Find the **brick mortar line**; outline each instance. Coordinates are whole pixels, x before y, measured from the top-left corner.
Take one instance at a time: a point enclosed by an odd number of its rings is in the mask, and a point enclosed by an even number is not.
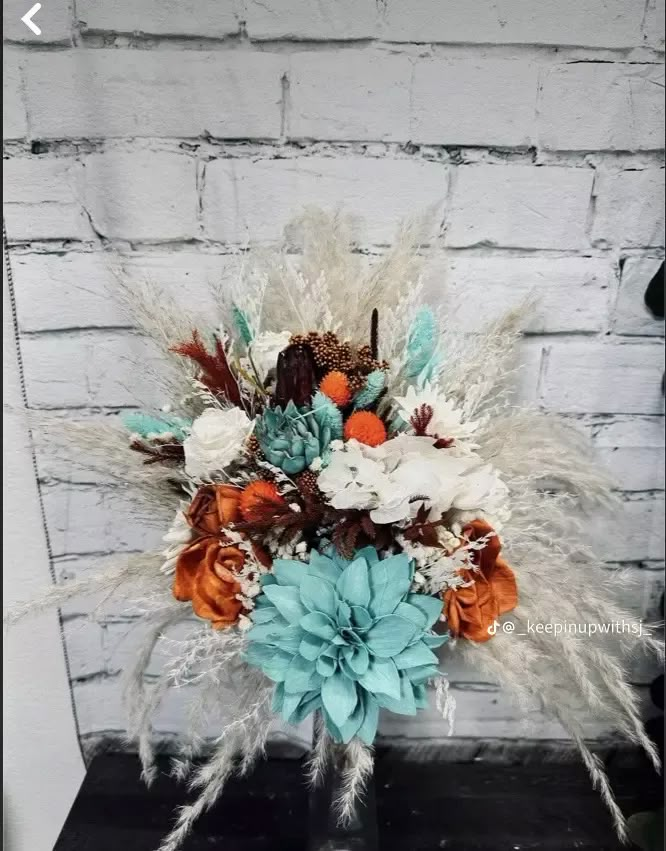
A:
[[[536,168],[548,167],[595,168],[616,165],[620,171],[638,171],[656,167],[663,168],[663,147],[641,150],[589,149],[582,151],[540,149],[532,145],[518,146],[475,145],[438,145],[414,143],[409,140],[394,142],[367,140],[338,141],[291,137],[286,139],[236,138],[224,139],[207,136],[178,137],[140,136],[111,137],[105,136],[61,139],[7,140],[3,142],[3,156],[7,161],[75,159],[95,154],[136,153],[148,151],[155,153],[169,153],[198,160],[212,161],[240,159],[293,161],[312,157],[386,159],[437,162],[445,166],[505,165],[530,165]]]
[[[379,37],[303,39],[286,37],[260,39],[241,35],[240,32],[209,37],[200,35],[132,33],[118,30],[91,29],[78,32],[73,44],[64,40],[50,43],[5,39],[4,45],[23,52],[64,52],[83,49],[94,50],[137,50],[147,52],[170,50],[194,53],[198,52],[241,53],[256,54],[267,53],[279,55],[305,53],[316,53],[356,51],[388,56],[403,55],[424,59],[437,58],[456,58],[456,54],[481,53],[491,59],[530,59],[554,65],[574,62],[644,64],[657,64],[663,61],[664,53],[660,47],[640,43],[619,47],[569,44],[546,44],[519,42],[434,41],[430,40],[396,41]]]
[[[204,238],[170,241],[124,240],[106,237],[102,245],[97,241],[68,239],[38,240],[17,240],[9,245],[12,255],[23,257],[38,256],[52,256],[57,257],[90,255],[111,256],[124,261],[140,260],[146,258],[180,254],[195,257],[241,257],[247,253],[244,243],[222,242]],[[622,258],[663,259],[666,250],[661,246],[627,247],[605,246],[592,246],[582,249],[561,249],[527,248],[492,245],[463,246],[459,247],[446,246],[441,238],[433,240],[432,254],[423,256],[436,258],[449,257],[453,259],[477,257],[500,259],[512,258],[519,259],[539,258],[546,259],[563,259],[572,258],[588,260],[598,259],[609,260],[613,266]],[[354,249],[350,252],[373,259],[381,259],[389,248],[389,244],[374,244]],[[258,245],[265,248],[266,241]]]

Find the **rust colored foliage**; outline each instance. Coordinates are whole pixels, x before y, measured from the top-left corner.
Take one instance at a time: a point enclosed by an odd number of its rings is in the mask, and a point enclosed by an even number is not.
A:
[[[252,538],[260,538],[275,530],[280,530],[279,538],[280,542],[289,542],[297,533],[318,527],[322,521],[325,507],[319,500],[313,497],[304,497],[297,503],[300,510],[296,510],[282,498],[278,500],[271,496],[263,496],[257,493],[252,500],[251,518],[242,522],[235,523],[234,528]]]
[[[434,414],[434,410],[431,406],[424,403],[419,408],[415,409],[410,419],[410,423],[414,430],[415,436],[425,436],[427,433],[427,429],[431,422]]]
[[[372,545],[380,549],[389,546],[392,540],[390,526],[377,524],[371,519],[368,512],[352,510],[343,511],[332,509],[335,514],[334,521],[334,526],[331,536],[331,541],[342,557],[351,560],[356,550],[367,545]]]
[[[240,498],[240,512],[243,520],[251,522],[256,519],[260,520],[268,514],[283,512],[286,506],[284,499],[279,493],[276,484],[267,481],[259,480],[251,483],[244,488]]]
[[[222,341],[219,337],[215,337],[215,352],[209,353],[199,333],[195,328],[192,333],[192,340],[180,344],[170,349],[175,353],[188,358],[193,361],[200,367],[201,373],[199,377],[203,384],[213,393],[223,397],[236,406],[241,407],[242,403],[239,385],[229,364]]]
[[[431,510],[422,505],[418,510],[413,523],[405,529],[403,533],[405,538],[414,543],[418,543],[424,546],[441,548],[442,544],[440,543],[437,531],[439,527],[444,527],[446,523],[445,519],[442,517],[434,521],[429,520]]]

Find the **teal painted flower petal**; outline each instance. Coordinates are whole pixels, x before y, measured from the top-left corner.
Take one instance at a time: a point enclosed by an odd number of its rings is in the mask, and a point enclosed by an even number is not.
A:
[[[283,682],[290,664],[293,657],[289,654],[280,650],[274,650],[272,656],[261,665],[262,669],[268,678],[276,682]]]
[[[289,694],[298,693],[302,694],[309,691],[315,690],[321,686],[321,676],[316,673],[315,662],[309,662],[296,655],[292,660],[287,671],[284,681],[284,685],[285,693]]]
[[[321,695],[319,690],[314,690],[304,695],[296,709],[292,713],[289,719],[289,723],[294,724],[299,724],[303,721],[313,712],[321,708]]]
[[[333,721],[322,702],[322,716],[327,730],[334,742],[338,743],[342,743],[342,735],[337,725]]]
[[[416,703],[412,684],[404,674],[401,677],[399,700],[380,693],[375,697],[380,706],[397,713],[411,716],[416,714]]]
[[[289,624],[284,618],[279,617],[268,623],[254,625],[247,633],[248,640],[255,642],[271,642],[274,638],[279,636],[284,629],[288,628]]]
[[[424,635],[422,640],[431,648],[437,648],[441,646],[448,641],[450,637],[448,633],[443,635],[433,634]]]
[[[282,469],[287,475],[292,476],[296,475],[302,472],[306,469],[307,465],[306,459],[303,457],[294,458],[288,457],[284,457],[280,465]]]
[[[350,561],[343,559],[325,542],[323,552],[311,554],[309,564],[278,560],[275,575],[269,574],[255,603],[254,623],[247,635],[249,642],[246,659],[275,681],[274,708],[287,721],[296,724],[318,708],[334,741],[347,742],[355,735],[370,745],[376,734],[379,706],[404,714],[412,714],[427,703],[426,682],[437,676],[437,657],[432,651],[448,638],[430,633],[428,627],[438,619],[442,603],[436,598],[410,593],[413,568],[406,554],[381,560],[373,547],[363,549]]]
[[[302,693],[288,693],[285,687],[282,705],[282,715],[288,723],[293,723],[291,719],[297,711],[303,697]]]
[[[413,623],[395,615],[388,615],[377,620],[367,633],[366,638],[366,644],[371,653],[384,658],[395,656],[407,647],[417,633],[417,628]]]
[[[368,546],[357,550],[352,561],[358,559],[364,559],[369,568],[380,560],[378,552],[373,546]]]
[[[427,630],[427,616],[422,610],[406,602],[400,602],[394,611],[394,614],[404,618],[415,624],[419,630]]]
[[[352,626],[351,615],[351,607],[344,601],[338,599],[337,608],[337,621],[339,626],[348,628]]]
[[[363,699],[364,705],[364,720],[356,735],[367,745],[372,745],[376,736],[379,716],[379,706],[377,700],[371,695],[366,692]]]
[[[437,674],[437,667],[433,665],[426,665],[407,669],[403,672],[415,686],[421,685],[425,683]]]
[[[406,603],[419,609],[423,612],[427,619],[426,626],[430,629],[438,620],[442,613],[443,607],[441,599],[433,596],[422,594],[409,594],[406,599]]]
[[[355,646],[348,646],[342,649],[341,655],[351,670],[354,679],[365,673],[368,669],[370,662],[370,654],[366,647],[361,645]]]
[[[306,573],[306,565],[298,561],[282,559],[276,559],[273,563],[273,573],[279,585],[294,586],[298,587]]]
[[[334,674],[338,667],[337,659],[327,655],[321,655],[316,661],[316,672],[325,678],[330,677]]]
[[[413,686],[415,702],[417,709],[426,709],[429,707],[429,703],[427,689],[424,685]]]
[[[275,585],[269,585],[263,590],[266,595],[275,606],[283,617],[290,623],[297,623],[307,612],[300,600],[298,589],[289,586]]]
[[[271,606],[256,607],[252,612],[252,620],[254,624],[258,625],[272,622],[277,618],[279,614],[277,610],[274,606],[270,605]]]
[[[393,660],[389,659],[381,659],[376,657],[371,659],[368,669],[359,679],[360,684],[371,694],[375,695],[380,694],[385,694],[395,699],[399,699],[401,689],[400,680],[400,676]]]
[[[367,607],[370,601],[370,588],[368,570],[367,564],[364,558],[356,558],[342,573],[337,582],[336,588],[339,595],[351,606]]]
[[[300,597],[302,602],[307,609],[312,612],[321,612],[330,616],[335,617],[337,612],[338,597],[332,584],[326,580],[308,574],[303,578],[300,588]]]
[[[357,704],[358,698],[356,684],[339,672],[337,672],[325,680],[322,686],[322,702],[335,725],[339,727],[347,721]]]
[[[262,644],[257,642],[252,642],[245,651],[244,658],[247,663],[263,669],[264,663],[270,663],[275,650],[269,645]]]
[[[299,647],[299,654],[306,660],[311,661],[315,661],[323,650],[327,647],[327,642],[323,639],[306,631]]]
[[[359,700],[354,710],[347,721],[339,727],[340,736],[343,744],[348,744],[352,738],[356,735],[363,723],[365,718],[365,709],[363,701]]]
[[[334,622],[325,614],[317,612],[312,612],[304,615],[301,619],[299,623],[302,629],[329,642],[333,640],[337,634]]]
[[[369,578],[371,593],[371,601],[368,607],[370,612],[375,618],[392,613],[408,591],[411,584],[413,570],[407,555],[401,554],[380,561],[370,567],[369,572]]]
[[[394,660],[398,670],[402,670],[421,666],[430,665],[437,666],[438,662],[438,658],[421,640],[409,646],[395,657]]]
[[[283,651],[295,654],[299,652],[300,644],[305,634],[298,624],[292,624],[281,631],[279,635],[272,640],[272,644]]]
[[[272,701],[271,705],[272,711],[278,714],[282,713],[284,697],[284,687],[282,683],[277,683],[273,693]]]
[[[332,559],[315,551],[311,554],[308,569],[309,575],[322,578],[335,585],[343,569]]]
[[[351,610],[351,620],[356,629],[364,631],[370,628],[373,624],[374,620],[367,610],[367,609],[355,605]]]

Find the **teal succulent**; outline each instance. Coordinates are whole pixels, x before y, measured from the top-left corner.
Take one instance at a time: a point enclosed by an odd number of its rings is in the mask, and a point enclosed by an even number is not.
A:
[[[323,411],[299,408],[291,401],[283,408],[278,406],[266,410],[257,422],[255,433],[262,451],[269,462],[289,475],[295,475],[304,471],[316,458],[325,456],[330,443],[334,436],[330,421]]]
[[[343,560],[330,549],[326,555],[313,551],[308,565],[299,561],[275,560],[272,573],[264,576],[252,618],[254,624],[248,633],[247,661],[261,669],[275,684],[273,707],[289,723],[298,723],[314,711],[320,709],[331,736],[338,742],[348,742],[354,735],[370,745],[376,735],[379,707],[410,716],[427,705],[426,682],[437,673],[437,657],[431,649],[445,643],[447,636],[437,636],[430,631],[442,612],[441,600],[427,595],[410,593],[414,567],[406,555],[400,554],[381,560],[373,546],[357,551],[352,561]]]

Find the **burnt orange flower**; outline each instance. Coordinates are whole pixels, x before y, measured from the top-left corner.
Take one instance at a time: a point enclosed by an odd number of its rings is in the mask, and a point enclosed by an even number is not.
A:
[[[237,574],[245,562],[245,555],[240,549],[217,538],[207,536],[199,539],[185,549],[178,559],[173,590],[174,597],[181,601],[191,601],[194,612],[200,617],[211,621],[212,626],[217,629],[229,627],[237,621],[243,607],[241,602],[236,597],[240,590]]]
[[[219,535],[223,526],[236,521],[239,517],[239,503],[242,490],[228,485],[211,485],[200,486],[186,514],[187,521],[193,529],[201,535]]]
[[[472,541],[491,535],[483,549],[470,552],[475,569],[462,569],[459,574],[469,585],[448,590],[444,596],[444,608],[451,634],[477,642],[485,642],[493,636],[487,630],[501,615],[514,609],[518,603],[517,587],[514,573],[507,563],[500,558],[501,542],[490,525],[483,520],[474,520],[462,530],[466,538]]]
[[[320,390],[337,405],[344,408],[351,400],[352,394],[349,380],[346,374],[337,370],[333,370],[324,376],[320,384]]]
[[[188,523],[197,534],[195,540],[183,549],[177,560],[173,590],[174,597],[181,601],[191,601],[194,612],[200,617],[211,621],[213,628],[224,628],[235,624],[243,607],[241,602],[236,597],[240,590],[238,575],[245,562],[246,554],[230,542],[224,531],[224,527],[240,518],[239,502],[242,493],[241,489],[226,485],[205,485],[199,489],[185,515]],[[271,562],[267,553],[258,546],[253,546],[255,555],[262,564],[269,566]]]
[[[373,447],[377,446],[387,441],[387,433],[386,428],[382,420],[375,414],[369,411],[357,411],[350,416],[345,425],[344,430],[344,435],[346,440],[355,439],[360,443]]]
[[[257,480],[247,485],[242,492],[240,498],[240,513],[244,520],[249,521],[264,519],[267,511],[273,511],[283,509],[286,504],[279,492],[277,486],[272,482]]]

